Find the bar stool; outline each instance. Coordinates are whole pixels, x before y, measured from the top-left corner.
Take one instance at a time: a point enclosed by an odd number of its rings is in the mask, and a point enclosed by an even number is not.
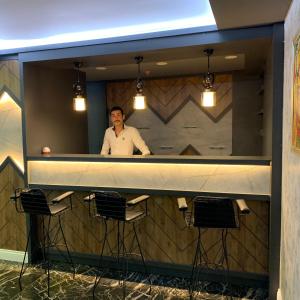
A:
[[[63,229],[61,223],[61,217],[70,207],[67,205],[60,202],[69,197],[71,204],[71,196],[73,192],[66,192],[56,197],[49,202],[48,201],[43,191],[39,189],[16,189],[14,194],[11,198],[15,203],[16,210],[20,213],[25,213],[42,217],[42,239],[40,247],[42,251],[43,263],[46,264],[47,280],[47,292],[50,297],[50,271],[49,250],[52,246],[56,248],[73,268],[73,276],[75,276],[75,267],[71,256],[69,250]],[[29,242],[31,238],[32,228],[30,227],[27,238],[26,247],[19,278],[19,286],[22,291],[22,277],[26,270],[25,266],[25,259],[28,252]],[[57,241],[59,232],[61,232],[64,244],[67,251],[67,257],[64,256],[58,247]],[[53,237],[50,237],[50,232],[56,228],[51,228],[51,218],[58,216],[58,227]],[[45,223],[45,218],[48,217],[48,223],[46,227]],[[39,249],[32,249],[32,253],[33,253]]]
[[[108,229],[107,222],[110,220],[116,220],[118,229],[117,236],[117,257],[118,267],[120,264],[120,258],[122,255],[123,291],[123,297],[125,300],[126,294],[126,281],[124,276],[125,272],[125,264],[127,267],[126,257],[129,253],[126,248],[124,239],[125,237],[125,224],[131,224],[134,232],[134,239],[136,240],[144,269],[146,275],[150,284],[150,295],[151,293],[151,282],[137,233],[135,223],[143,218],[147,215],[147,199],[151,196],[147,195],[143,195],[129,201],[128,201],[118,193],[113,191],[95,191],[91,194],[83,199],[88,202],[94,201],[96,210],[95,216],[103,219],[105,227],[104,239],[103,242],[99,262],[99,270],[102,265],[104,249],[106,244],[106,242],[111,250],[111,248],[108,243]],[[95,297],[95,291],[101,279],[101,276],[97,274],[95,280],[93,291],[93,297]],[[145,201],[145,209],[139,210],[133,207]],[[122,225],[122,229],[120,232],[120,223]],[[118,280],[121,281],[121,275]]]
[[[220,197],[197,196],[193,198],[193,208],[192,212],[188,212],[188,207],[185,198],[177,198],[179,208],[183,213],[188,226],[193,226],[197,228],[198,233],[196,249],[193,261],[192,268],[189,290],[190,299],[193,299],[193,294],[199,281],[199,275],[202,269],[206,269],[219,268],[224,269],[223,265],[225,263],[227,274],[228,276],[229,269],[227,245],[227,239],[228,229],[233,228],[239,228],[239,221],[237,211],[237,206],[239,209],[239,213],[243,215],[250,213],[250,211],[246,203],[243,199],[235,200],[230,198]],[[221,234],[221,242],[222,246],[220,250],[220,257],[217,264],[212,264],[209,259],[202,241],[201,229],[209,229],[212,228],[217,228],[221,229],[220,236]]]

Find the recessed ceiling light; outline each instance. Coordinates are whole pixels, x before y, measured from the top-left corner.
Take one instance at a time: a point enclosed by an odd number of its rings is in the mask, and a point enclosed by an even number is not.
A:
[[[160,66],[164,66],[168,64],[168,63],[164,61],[159,61],[161,62],[156,62],[156,65]]]
[[[103,66],[100,66],[95,68],[98,70],[107,70],[107,67]]]
[[[224,57],[226,58],[224,59],[230,60],[238,58],[238,56],[236,55],[228,55]]]

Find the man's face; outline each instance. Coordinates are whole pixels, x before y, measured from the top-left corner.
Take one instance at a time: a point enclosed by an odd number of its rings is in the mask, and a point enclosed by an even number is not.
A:
[[[124,119],[125,115],[124,116],[120,110],[116,110],[111,112],[111,122],[112,122],[114,126],[122,126],[123,124]]]

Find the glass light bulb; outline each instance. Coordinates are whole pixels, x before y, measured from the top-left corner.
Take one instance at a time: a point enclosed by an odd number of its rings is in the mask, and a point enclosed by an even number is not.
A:
[[[145,96],[141,94],[137,94],[134,98],[134,103],[133,105],[134,109],[139,110],[145,109],[146,108],[145,97]]]
[[[86,111],[86,99],[82,96],[78,95],[74,98],[73,99],[73,109],[76,111]]]
[[[211,90],[204,90],[206,91],[202,92],[201,105],[203,107],[212,107],[216,106],[216,92]]]

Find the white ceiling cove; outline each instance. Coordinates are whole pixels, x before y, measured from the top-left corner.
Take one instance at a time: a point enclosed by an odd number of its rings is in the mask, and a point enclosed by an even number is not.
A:
[[[78,1],[69,0],[1,0],[0,21],[0,49],[5,49],[21,47],[89,40],[128,35],[177,29],[197,27],[208,25],[214,25],[215,21],[210,7],[209,0],[114,0],[107,1],[95,0]]]
[[[198,27],[209,25],[217,25],[217,29],[236,28],[279,22],[284,20],[292,0],[107,0],[88,0],[84,1],[74,0],[0,0],[1,7],[0,12],[0,50],[21,48],[33,46],[47,45],[125,36],[146,33]]]

